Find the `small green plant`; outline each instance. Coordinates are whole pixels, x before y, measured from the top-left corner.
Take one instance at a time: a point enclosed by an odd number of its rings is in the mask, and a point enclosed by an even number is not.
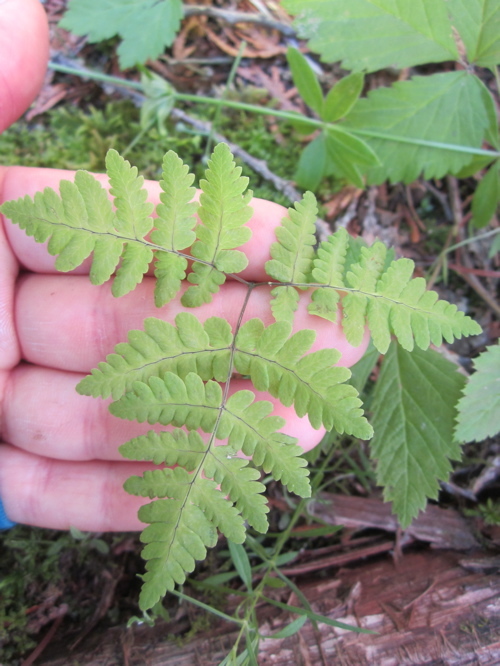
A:
[[[176,103],[183,101],[238,108],[283,119],[308,132],[320,131],[302,152],[294,179],[305,189],[315,190],[325,176],[332,175],[362,188],[367,184],[379,184],[385,181],[410,183],[423,174],[426,179],[440,178],[448,174],[466,178],[491,165],[479,184],[472,203],[473,223],[476,227],[487,226],[500,202],[500,142],[495,104],[490,92],[474,71],[478,68],[489,68],[497,79],[497,66],[500,62],[500,16],[496,0],[414,0],[410,3],[388,0],[284,0],[284,7],[296,17],[294,25],[300,36],[309,40],[309,47],[326,62],[338,62],[352,73],[342,79],[325,95],[310,65],[298,49],[290,48],[287,56],[295,85],[313,115],[306,116],[233,101],[179,93],[167,82],[156,77],[143,80],[142,86],[147,96],[145,119],[155,109],[160,120],[164,120]],[[130,0],[127,12],[117,0],[105,4],[72,0],[62,25],[79,34],[89,34],[93,42],[120,33],[124,38],[118,49],[122,67],[144,63],[148,57],[156,57],[172,37],[182,15],[181,0],[165,0],[155,3]],[[399,81],[388,87],[375,88],[363,98],[364,74],[387,68],[407,68],[448,61],[457,63],[458,69]],[[149,32],[138,19],[139,15],[153,24]],[[484,149],[485,142],[493,149]]]
[[[311,329],[290,333],[300,294],[308,289],[309,313],[334,322],[342,306],[344,331],[352,345],[359,345],[368,326],[376,349],[385,354],[395,338],[406,351],[481,332],[475,321],[427,289],[423,278],[412,278],[414,263],[407,259],[394,260],[382,242],[369,247],[340,229],[314,251],[317,208],[314,195],[307,192],[278,227],[266,267],[267,281],[253,283],[239,276],[249,262],[241,247],[250,237],[251,193],[226,144],[216,146],[201,188],[200,204],[193,202],[193,176],[173,151],[164,156],[160,200],[155,217],[138,171],[112,149],[105,159],[113,205],[105,188],[88,172],[77,171],[74,182],[61,181],[59,195],[49,188],[31,197],[5,203],[0,210],[38,242],[46,242],[59,270],[69,272],[93,254],[89,280],[96,285],[112,280],[112,293],[119,298],[136,288],[154,261],[155,303],[161,308],[183,289],[181,304],[190,309],[211,301],[229,275],[245,288],[236,328],[220,317],[212,317],[202,323],[187,310],[176,315],[175,325],[158,318],[147,318],[142,331],[130,331],[128,338],[77,386],[84,395],[114,398],[109,409],[116,417],[174,428],[148,432],[119,447],[124,458],[153,461],[159,467],[125,482],[127,492],[154,500],[140,509],[140,519],[148,525],[142,535],[147,569],[139,606],[150,610],[167,591],[174,589],[217,542],[217,529],[235,544],[245,541],[247,523],[258,532],[267,532],[267,511],[260,469],[303,498],[311,495],[306,464],[296,439],[284,433],[285,420],[272,414],[273,405],[248,390],[229,391],[235,373],[249,377],[256,390],[266,391],[313,424],[368,440],[374,432],[364,416],[356,389],[347,383],[351,372],[335,365],[340,355],[334,348],[308,353],[316,335]],[[394,507],[405,527],[438,489],[438,479],[446,475],[450,458],[457,458],[460,450],[439,438],[425,439],[426,419],[419,421],[425,444],[416,456],[406,442],[380,441],[374,452],[388,496],[398,495]],[[242,320],[254,290],[271,286],[271,308],[276,322],[266,327],[260,319]]]

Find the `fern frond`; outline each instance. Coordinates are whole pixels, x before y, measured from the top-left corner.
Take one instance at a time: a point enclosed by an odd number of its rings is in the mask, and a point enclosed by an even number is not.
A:
[[[222,492],[228,495],[244,519],[256,530],[262,533],[267,533],[268,527],[267,514],[269,510],[265,496],[265,486],[259,481],[260,475],[259,471],[253,467],[248,467],[248,460],[234,456],[231,447],[221,445],[212,448],[203,468],[204,474],[218,483]]]
[[[229,323],[221,318],[211,317],[203,324],[191,313],[180,313],[175,318],[176,326],[156,318],[147,318],[144,323],[145,331],[133,330],[128,333],[128,342],[116,344],[115,353],[106,356],[106,362],[102,362],[78,384],[77,389],[80,394],[104,398],[112,395],[115,400],[131,388],[134,381],[146,381],[149,377],[162,375],[167,371],[174,372],[183,378],[190,372],[197,373],[203,380],[215,379],[219,381],[227,381],[230,364],[230,348],[233,338]]]
[[[266,488],[260,481],[260,471],[248,466],[249,461],[234,455],[234,448],[222,445],[209,447],[203,440],[197,431],[187,432],[181,429],[174,430],[157,432],[151,431],[144,435],[132,439],[119,447],[120,453],[127,459],[153,462],[157,465],[164,464],[171,466],[178,465],[190,472],[198,469],[207,477],[213,479],[219,484],[223,493],[229,497],[243,517],[257,531],[266,532],[268,528],[266,515],[269,511],[266,499],[262,494]]]
[[[345,229],[341,227],[325,241],[320,244],[313,262],[312,278],[315,282],[339,288],[343,285],[343,275],[347,252],[349,248],[349,235]],[[312,295],[311,303],[308,307],[308,312],[319,316],[333,322],[337,322],[337,314],[340,295],[335,289],[315,289]]]
[[[198,432],[194,430],[189,432],[179,429],[158,432],[150,431],[145,435],[139,436],[130,440],[119,447],[120,454],[127,459],[141,461],[150,461],[157,465],[179,465],[190,471],[195,470],[201,463],[206,450],[206,446]]]
[[[288,217],[284,218],[280,227],[276,229],[277,242],[271,245],[270,252],[272,259],[266,262],[265,268],[268,275],[275,280],[286,283],[304,283],[309,281],[314,254],[315,234],[315,223],[318,212],[316,199],[311,192],[306,192],[302,201],[295,203],[295,208],[288,208]],[[271,302],[271,307],[276,320],[292,323],[294,314],[298,306],[299,296],[295,287],[287,285],[276,287],[272,291],[273,298]]]
[[[192,248],[192,256],[206,263],[194,262],[193,272],[188,275],[188,280],[193,286],[189,287],[181,299],[184,306],[192,307],[211,302],[213,294],[218,292],[225,279],[224,273],[239,273],[247,266],[248,260],[244,253],[235,249],[249,240],[252,232],[245,225],[251,217],[253,211],[248,204],[252,197],[252,191],[244,193],[248,185],[248,178],[241,176],[241,168],[235,166],[230,150],[226,144],[218,144],[214,150],[205,179],[200,182],[201,190],[199,216],[202,223],[196,226],[196,235],[197,239]]]
[[[268,392],[286,406],[293,405],[299,417],[307,414],[313,428],[320,428],[323,424],[327,430],[333,427],[340,433],[346,432],[368,440],[373,433],[360,408],[361,402],[354,387],[344,383],[351,377],[348,368],[334,367],[341,355],[335,349],[326,349],[307,354],[315,339],[315,333],[310,330],[302,330],[291,336],[291,325],[286,322],[278,322],[266,328],[259,319],[252,319],[241,327],[237,337],[234,358],[235,367],[241,374],[249,375],[256,389]]]
[[[155,305],[159,307],[169,302],[179,291],[181,287],[181,282],[185,277],[188,263],[187,258],[174,252],[184,250],[190,247],[197,237],[193,229],[196,223],[195,213],[198,207],[197,203],[193,201],[196,189],[192,186],[194,179],[194,175],[189,173],[189,169],[173,151],[168,151],[164,157],[162,168],[162,178],[160,185],[163,191],[160,195],[161,202],[156,209],[158,217],[155,221],[155,229],[150,236],[153,243],[171,251],[172,252],[155,252],[155,275],[157,281],[155,287]]]
[[[318,256],[314,261],[313,278],[319,283],[324,285],[313,292],[309,313],[334,321],[338,301],[336,297],[316,295],[318,291],[338,292],[342,298],[343,318],[342,324],[348,341],[355,346],[359,345],[363,337],[365,326],[369,328],[375,346],[382,353],[386,352],[390,344],[391,334],[395,336],[404,349],[411,351],[415,344],[425,351],[431,343],[439,346],[444,338],[448,342],[466,335],[480,334],[480,326],[450,303],[438,299],[437,292],[427,291],[424,278],[413,278],[414,262],[405,258],[388,263],[387,248],[377,241],[371,248],[362,247],[359,262],[342,264],[345,230],[338,230],[328,242],[322,244]]]
[[[111,172],[112,189],[117,196],[117,212],[113,210],[106,191],[95,178],[85,171],[77,171],[74,182],[60,181],[60,197],[50,188],[35,194],[34,200],[27,196],[16,201],[8,202],[2,206],[2,212],[16,223],[38,242],[48,242],[48,252],[53,255],[58,255],[55,264],[58,270],[66,272],[74,269],[94,252],[89,276],[93,284],[102,284],[110,278],[121,258],[122,262],[113,283],[113,295],[122,296],[135,287],[141,280],[153,255],[144,238],[152,226],[152,218],[147,217],[152,211],[153,205],[146,202],[147,193],[142,188],[143,178],[137,176],[137,171],[114,151],[109,151],[106,161]]]
[[[186,573],[193,572],[196,561],[206,558],[206,548],[215,546],[217,542],[217,528],[235,543],[242,543],[246,535],[242,516],[217,488],[215,482],[189,473],[181,467],[145,471],[143,477],[130,477],[125,484],[126,491],[137,496],[167,498],[155,500],[139,509],[139,519],[149,524],[141,534],[141,541],[147,544],[142,553],[143,558],[147,561],[140,601],[140,607],[144,610],[151,608],[166,592],[185,581]]]
[[[207,433],[215,432],[215,437],[220,440],[227,440],[234,454],[241,449],[245,454],[252,457],[255,464],[286,485],[290,484],[290,491],[309,496],[310,488],[307,479],[307,470],[303,469],[307,462],[301,457],[302,449],[296,445],[295,439],[277,431],[286,424],[283,418],[270,415],[274,406],[268,401],[255,401],[255,395],[250,391],[237,391],[225,403],[220,385],[213,381],[203,382],[197,374],[189,373],[184,380],[170,371],[161,378],[151,376],[147,382],[134,382],[132,389],[109,407],[112,414],[121,418],[154,424],[184,426],[189,430],[200,429]]]

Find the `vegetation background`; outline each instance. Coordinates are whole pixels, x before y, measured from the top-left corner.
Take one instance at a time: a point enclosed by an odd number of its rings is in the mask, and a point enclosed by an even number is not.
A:
[[[356,172],[327,165],[310,180],[317,158],[309,148],[320,137],[299,119],[314,117],[315,98],[306,92],[315,88],[301,60],[286,59],[290,47],[299,47],[319,81],[320,91],[330,91],[348,72],[338,65],[322,62],[306,41],[300,41],[290,18],[293,4],[256,1],[185,3],[185,17],[171,36],[172,44],[147,66],[156,78],[144,78],[144,69],[133,67],[119,38],[112,37],[95,44],[58,26],[67,9],[65,0],[48,0],[44,3],[51,25],[52,65],[40,96],[25,117],[0,138],[1,163],[103,171],[107,149],[119,149],[147,178],[159,178],[163,152],[174,149],[201,177],[212,145],[222,137],[232,145],[256,195],[288,206],[299,194],[301,186],[314,188],[322,206],[321,233],[343,226],[369,243],[378,237],[393,247],[396,255],[414,259],[419,275],[426,276],[441,295],[476,317],[484,333],[439,350],[444,359],[470,374],[475,358],[498,340],[498,227],[495,211],[500,190],[496,165],[486,171],[487,160],[464,172],[390,183],[370,176],[366,188]],[[442,483],[436,507],[449,509],[432,515],[432,539],[424,528],[410,530],[402,543],[388,506],[382,504],[366,443],[351,438],[330,436],[309,455],[316,490],[330,495],[316,496],[312,504],[296,503],[272,483],[269,488],[272,532],[267,541],[230,553],[223,542],[194,575],[188,594],[213,608],[239,613],[232,594],[252,585],[249,570],[257,577],[268,547],[280,540],[275,567],[299,586],[315,579],[334,579],[339,567],[395,550],[424,551],[440,531],[445,534],[442,545],[464,551],[480,545],[495,557],[500,543],[499,441],[492,430],[465,447],[463,460],[455,465],[449,481]],[[20,527],[0,536],[0,664],[42,663],[60,649],[76,649],[96,629],[124,625],[136,614],[141,564],[137,536],[69,534]],[[425,65],[377,68],[358,85],[361,95],[417,76],[464,71],[464,64],[451,59],[438,59]],[[210,614],[171,596],[162,608],[155,609],[169,631],[177,630],[187,644],[196,634],[214,630]],[[377,353],[370,351],[354,376],[370,409],[381,374]],[[474,70],[493,98],[495,115],[498,107],[498,83],[491,68],[479,66]],[[125,77],[137,87],[122,87],[115,81],[62,73],[85,68],[113,77]],[[188,98],[206,96],[240,104],[240,109],[195,103]],[[276,641],[300,636],[304,615]],[[267,581],[282,604],[289,602],[279,584]],[[269,115],[251,113],[241,103],[264,106]],[[482,2],[495,26],[495,3]],[[347,600],[343,598],[334,617],[345,618]],[[277,117],[281,111],[298,115],[298,122]],[[496,148],[491,130],[484,148]],[[268,619],[253,615],[254,629]],[[295,599],[305,603],[298,588],[292,589]],[[448,404],[454,409],[462,386]],[[246,12],[248,21],[242,23],[236,12]],[[476,191],[486,192],[472,207]]]

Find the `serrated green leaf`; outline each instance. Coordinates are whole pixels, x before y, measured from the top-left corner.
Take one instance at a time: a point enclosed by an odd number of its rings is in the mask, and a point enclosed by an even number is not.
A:
[[[364,83],[364,74],[360,73],[353,73],[339,80],[329,92],[326,97],[322,108],[321,118],[327,122],[333,122],[347,116],[349,112],[359,97],[362,91]]]
[[[456,370],[454,365],[432,350],[422,351],[416,350],[411,354],[392,343],[382,365],[381,371],[376,383],[373,406],[373,423],[375,434],[370,446],[372,456],[377,462],[377,482],[384,487],[384,499],[391,502],[402,526],[406,528],[425,506],[427,498],[436,499],[439,488],[438,480],[446,480],[451,470],[450,461],[460,458],[460,448],[453,440],[455,407],[465,380]]]
[[[297,17],[294,24],[300,36],[309,40],[309,47],[316,52],[327,62],[342,61],[342,67],[349,70],[369,72],[390,67],[404,68],[426,63],[431,63],[457,59],[458,55],[447,13],[447,3],[440,0],[345,0],[284,0],[284,7]]]
[[[220,143],[215,148],[206,174],[206,179],[199,182],[202,191],[198,213],[202,224],[195,228],[197,239],[192,248],[192,256],[207,263],[194,262],[193,272],[188,275],[188,281],[192,284],[182,297],[181,303],[189,308],[211,302],[213,294],[218,292],[220,287],[225,281],[225,275],[221,272],[225,267],[236,268],[238,272],[244,269],[248,262],[244,254],[233,250],[248,241],[251,236],[250,228],[243,226],[251,218],[252,210],[248,204],[252,196],[251,190],[245,193],[248,185],[248,178],[241,176],[241,167],[236,167],[231,153],[227,145]]]
[[[480,442],[489,437],[495,436],[500,430],[500,345],[488,347],[474,362],[475,371],[471,376],[463,391],[463,395],[457,404],[458,414],[455,435],[457,441],[464,442],[476,441]]]
[[[294,176],[294,179],[298,186],[308,190],[315,191],[319,185],[325,173],[326,159],[326,151],[325,138],[323,133],[322,133],[307,145],[300,155],[298,166]]]
[[[495,213],[500,201],[500,162],[497,161],[482,178],[474,194],[472,205],[472,212],[473,216],[471,222],[476,228],[482,228],[488,225]]]
[[[293,47],[289,47],[286,54],[288,62],[292,75],[293,81],[300,95],[306,104],[312,108],[316,113],[320,114],[323,104],[323,96],[321,88],[317,78],[311,67],[301,52],[297,49]]]
[[[103,2],[99,0],[70,0],[60,26],[78,35],[86,35],[89,42],[98,42],[119,35],[123,40],[117,49],[121,68],[125,69],[145,62],[149,59],[156,59],[163,51],[165,47],[171,45],[178,30],[183,13],[182,0],[107,0]]]
[[[346,261],[346,257],[349,247],[349,235],[345,229],[341,227],[325,241],[320,244],[313,262],[312,278],[315,282],[339,289],[344,286],[344,269]],[[338,305],[340,298],[338,291],[331,289],[317,289],[312,292],[311,303],[308,307],[308,312],[333,322],[337,322]]]
[[[468,62],[484,67],[494,68],[500,62],[500,6],[497,0],[448,0],[447,4],[451,15],[451,20],[454,27],[458,32],[466,48]]]
[[[395,83],[389,88],[380,88],[369,93],[367,97],[358,101],[343,124],[346,130],[375,132],[397,138],[393,139],[371,138],[366,135],[366,141],[378,156],[381,166],[369,169],[367,173],[368,181],[373,184],[379,184],[388,178],[391,182],[413,182],[423,173],[425,179],[439,178],[449,173],[457,173],[471,161],[472,156],[459,150],[443,149],[442,144],[480,148],[489,122],[488,112],[484,104],[482,88],[476,77],[466,72],[461,71],[414,78],[408,81]],[[436,145],[415,145],[406,141],[436,142]]]

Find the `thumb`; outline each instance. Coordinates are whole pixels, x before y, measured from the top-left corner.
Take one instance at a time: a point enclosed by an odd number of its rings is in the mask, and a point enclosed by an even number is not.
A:
[[[48,59],[49,43],[47,18],[41,2],[37,0],[0,0],[0,133],[21,116],[38,93],[42,85]]]

